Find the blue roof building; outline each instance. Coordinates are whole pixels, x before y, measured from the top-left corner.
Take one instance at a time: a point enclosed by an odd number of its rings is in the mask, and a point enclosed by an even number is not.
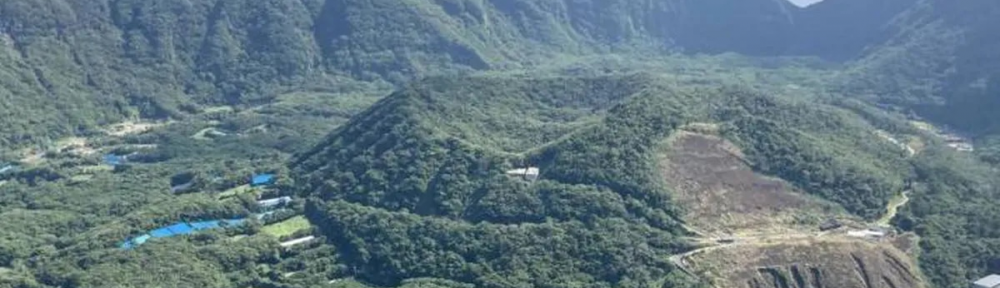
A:
[[[180,235],[185,235],[192,234],[198,231],[210,229],[225,228],[242,225],[245,221],[244,219],[230,219],[226,220],[218,220],[195,222],[189,223],[185,222],[181,222],[149,231],[149,233],[126,240],[120,247],[123,249],[132,249],[144,243],[153,238],[165,238]]]
[[[150,231],[149,235],[156,238],[161,238],[173,236],[175,234],[166,228],[160,228]]]
[[[184,235],[193,233],[194,231],[190,225],[186,223],[179,223],[172,225],[165,228],[173,233],[173,235]]]
[[[252,187],[269,185],[274,183],[275,179],[275,175],[271,174],[257,174],[252,177],[251,185]]]
[[[204,221],[202,222],[198,222],[192,223],[190,224],[193,229],[197,231],[209,229],[219,228],[219,221]]]

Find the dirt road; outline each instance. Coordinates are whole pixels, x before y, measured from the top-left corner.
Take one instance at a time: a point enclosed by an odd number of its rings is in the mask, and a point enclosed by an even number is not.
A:
[[[825,239],[845,235],[848,231],[840,231],[800,232],[769,234],[735,236],[729,237],[709,237],[685,225],[686,228],[691,229],[696,236],[691,239],[691,243],[695,243],[706,246],[683,253],[670,256],[669,261],[684,272],[695,277],[700,277],[690,270],[687,259],[692,256],[717,250],[743,245],[767,244],[809,239]],[[889,222],[897,215],[899,209],[908,203],[910,191],[904,191],[897,197],[887,205],[887,213],[875,223],[868,224],[881,227],[885,227],[889,226]]]

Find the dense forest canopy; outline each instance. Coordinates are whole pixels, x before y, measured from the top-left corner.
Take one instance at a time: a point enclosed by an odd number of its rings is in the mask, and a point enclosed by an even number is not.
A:
[[[871,223],[889,214],[893,230],[917,236],[912,253],[927,287],[966,287],[969,280],[1000,271],[1000,222],[996,221],[1000,155],[998,54],[1000,2],[988,0],[826,0],[804,8],[776,0],[0,0],[0,218],[0,287],[709,287],[713,281],[690,272],[675,256],[709,246],[682,216],[694,207],[679,206],[658,168],[664,144],[681,133],[711,134],[738,147],[733,153],[757,174],[782,181],[807,196],[841,207],[847,221]],[[131,250],[121,247],[161,227],[217,219],[247,219],[246,224],[167,238],[156,237]],[[976,147],[973,153],[956,152],[953,133]],[[902,196],[910,195],[895,217],[886,210]],[[540,171],[537,179],[509,172],[530,167]],[[252,175],[273,175],[279,180],[257,186]],[[259,200],[293,198],[274,209]],[[941,132],[910,120],[924,121],[950,128]]]

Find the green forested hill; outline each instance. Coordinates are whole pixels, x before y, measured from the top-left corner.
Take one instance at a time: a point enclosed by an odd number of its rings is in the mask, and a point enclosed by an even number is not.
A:
[[[297,183],[312,200],[306,212],[355,269],[354,277],[375,284],[393,286],[408,278],[434,277],[489,287],[558,286],[575,284],[598,287],[646,287],[663,279],[682,281],[681,273],[663,259],[686,248],[677,212],[684,208],[672,204],[656,168],[658,145],[683,125],[695,122],[720,123],[723,135],[746,145],[750,160],[761,171],[784,178],[863,217],[877,218],[893,192],[900,190],[909,172],[903,168],[905,152],[872,134],[870,126],[856,115],[827,104],[811,105],[739,89],[674,89],[656,75],[607,76],[592,78],[572,78],[537,75],[533,77],[484,76],[446,79],[433,78],[409,84],[340,128],[310,152],[300,155],[291,167]],[[541,179],[533,183],[505,175],[506,170],[534,165],[541,169]]]
[[[663,141],[688,124],[701,124],[742,149],[741,159],[756,172],[785,180],[807,194],[835,203],[858,219],[878,219],[893,194],[911,187],[913,198],[893,224],[919,235],[919,262],[929,281],[939,287],[963,287],[968,279],[999,272],[996,170],[971,155],[956,154],[892,114],[872,107],[874,101],[979,135],[996,134],[1000,87],[996,53],[1000,7],[992,0],[830,0],[802,9],[776,0],[0,0],[0,158],[0,165],[22,160],[22,167],[0,173],[0,287],[366,287],[700,287],[667,259],[693,247],[680,216],[686,208],[674,204],[656,170],[656,154]],[[216,197],[246,184],[249,174],[277,170],[282,180],[263,197],[296,196],[289,213],[305,213],[316,227],[276,238],[258,233],[261,225],[157,241],[131,252],[118,248],[123,239],[172,222],[247,216],[258,211],[253,196]],[[60,151],[16,156],[8,150],[40,146],[72,134],[86,136],[94,154]],[[94,130],[127,119],[175,119],[143,135],[108,136]],[[927,151],[912,158],[874,130],[913,137]],[[136,162],[116,168],[99,165],[101,152],[138,153]],[[532,183],[505,175],[507,169],[541,167],[541,179]],[[171,178],[197,178],[197,190],[181,196],[170,191]],[[311,234],[321,238],[297,250],[280,248],[277,241]],[[1000,140],[983,138],[994,145],[977,156],[997,162]]]

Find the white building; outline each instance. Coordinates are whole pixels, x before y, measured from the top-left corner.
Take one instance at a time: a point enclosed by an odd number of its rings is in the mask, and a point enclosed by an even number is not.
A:
[[[885,236],[887,234],[883,231],[879,231],[873,230],[868,229],[870,230],[862,230],[848,231],[848,236],[862,238],[881,238]]]
[[[290,203],[292,200],[292,198],[288,196],[284,196],[282,197],[277,198],[262,200],[258,201],[257,204],[263,208],[271,208],[276,206],[283,205]]]
[[[539,173],[539,168],[535,167],[530,167],[528,168],[514,169],[506,172],[507,175],[518,177],[522,177],[526,180],[530,181],[534,181],[538,179]]]
[[[993,274],[983,278],[976,281],[972,283],[972,288],[1000,288],[1000,275]]]
[[[309,242],[315,239],[314,235],[292,240],[280,243],[281,248],[282,247],[289,247]]]

